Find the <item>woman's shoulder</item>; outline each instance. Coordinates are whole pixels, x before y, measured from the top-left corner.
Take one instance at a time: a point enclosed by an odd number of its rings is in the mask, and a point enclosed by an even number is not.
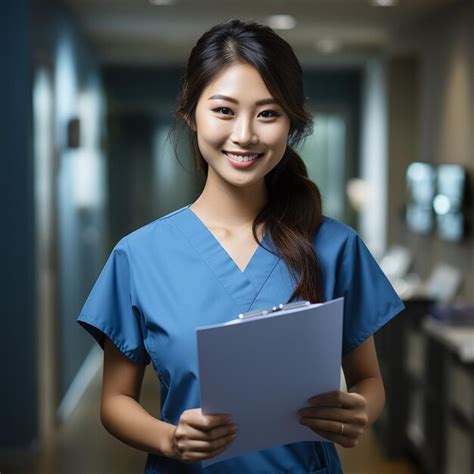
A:
[[[115,246],[118,247],[138,247],[142,248],[148,245],[165,245],[176,239],[176,227],[170,224],[175,216],[186,210],[188,206],[184,206],[175,210],[174,210],[139,227],[122,236]]]
[[[357,232],[351,226],[336,219],[324,215],[322,221],[314,237],[313,246],[322,266],[328,269],[328,271],[335,271],[347,258],[352,259],[358,251],[361,240]]]
[[[329,216],[323,215],[321,223],[315,235],[315,244],[326,244],[331,243],[334,245],[338,244],[340,245],[344,245],[352,238],[356,237],[358,234],[351,226]]]

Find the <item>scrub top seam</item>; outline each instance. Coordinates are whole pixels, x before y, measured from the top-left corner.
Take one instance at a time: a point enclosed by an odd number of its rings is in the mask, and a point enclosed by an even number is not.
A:
[[[260,287],[260,288],[253,299],[250,304],[249,309],[250,310],[257,299],[259,295],[260,295],[264,288],[266,283],[272,274],[275,268],[282,258],[278,256],[276,261],[268,273],[266,277]]]
[[[128,237],[124,237],[124,242],[128,249],[127,259],[129,263],[130,273],[130,290],[129,292],[131,305],[136,308],[139,314],[139,318],[137,318],[140,325],[140,330],[142,338],[142,342],[144,350],[151,359],[152,353],[155,354],[155,352],[150,348],[146,334],[148,330],[147,322],[144,314],[140,307],[136,298],[136,290],[135,277],[134,264],[133,260],[132,251],[129,242]],[[135,313],[133,311],[134,317],[137,317]]]
[[[170,221],[175,228],[179,230],[180,233],[189,244],[194,249],[201,259],[205,264],[212,274],[217,282],[224,290],[230,297],[235,303],[238,307],[242,307],[246,308],[246,306],[239,303],[228,289],[223,285],[218,276],[214,271],[207,261],[203,256],[202,252],[198,249],[179,227],[174,222]]]
[[[81,312],[77,320],[79,324],[87,329],[86,325],[95,329],[96,329],[109,339],[116,347],[119,351],[129,359],[137,363],[148,365],[151,361],[151,357],[146,350],[144,354],[138,349],[129,348],[127,341],[123,339],[119,333],[118,336],[116,332],[112,327],[93,317],[89,317],[85,314]],[[103,350],[105,341],[103,337],[99,340],[94,334],[92,334]]]
[[[180,213],[185,211],[191,204],[187,204],[189,205],[184,206],[181,208],[163,216],[155,220],[158,221],[169,219],[174,216]]]
[[[138,307],[135,303],[134,300],[134,296],[133,296],[136,292],[136,290],[133,265],[132,258],[132,254],[130,246],[127,237],[124,237],[124,242],[128,250],[127,255],[127,260],[129,264],[130,272],[130,289],[129,293],[131,302],[132,305]],[[140,313],[141,315],[141,310]]]
[[[185,209],[191,205],[188,205],[183,207],[157,218],[150,221],[143,226],[131,231],[127,234],[123,235],[122,239],[128,239],[132,236],[137,232],[145,228],[148,228],[158,224],[160,222],[172,217],[177,214],[181,212],[187,210]]]

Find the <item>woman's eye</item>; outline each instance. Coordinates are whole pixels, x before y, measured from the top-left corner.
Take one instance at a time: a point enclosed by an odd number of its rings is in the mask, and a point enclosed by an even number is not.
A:
[[[215,112],[219,112],[224,114],[225,115],[229,115],[229,113],[227,113],[232,111],[229,108],[225,107],[219,107],[212,110]]]
[[[263,118],[271,118],[280,116],[281,115],[277,112],[273,110],[266,110],[260,113],[263,114],[268,114],[263,116],[265,117]],[[268,115],[269,114],[271,115]]]
[[[281,114],[274,110],[265,110],[258,114],[264,118],[272,118],[280,116]],[[218,107],[214,109],[211,110],[214,112],[224,115],[229,116],[232,114],[232,110],[227,107]]]

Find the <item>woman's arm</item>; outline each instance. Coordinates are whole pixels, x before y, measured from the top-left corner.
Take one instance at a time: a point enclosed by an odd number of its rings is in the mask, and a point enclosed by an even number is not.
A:
[[[148,413],[139,403],[141,387],[146,366],[134,363],[122,354],[106,336],[104,346],[104,359],[101,404],[100,414],[102,423],[108,432],[128,445],[147,452],[171,457],[172,435],[175,426],[157,419]]]
[[[321,394],[309,399],[310,406],[299,410],[300,423],[307,426],[324,437],[345,447],[355,447],[358,443],[360,437],[365,431],[379,416],[385,403],[385,393],[377,359],[373,335],[344,357],[342,364],[348,388],[348,393],[338,391]]]
[[[236,426],[230,423],[231,419],[228,415],[203,415],[200,408],[185,410],[181,415],[177,426],[153,418],[139,403],[140,392],[146,366],[133,363],[127,358],[106,338],[104,345],[104,365],[101,408],[101,421],[108,432],[128,445],[147,452],[164,456],[178,460],[184,463],[192,463],[213,457],[225,450],[236,437]]]
[[[385,402],[385,392],[382,378],[380,372],[373,335],[348,354],[342,361],[342,365],[349,393],[357,393],[363,396],[366,402],[366,409],[368,417],[368,425],[371,425],[380,415],[383,409]]]

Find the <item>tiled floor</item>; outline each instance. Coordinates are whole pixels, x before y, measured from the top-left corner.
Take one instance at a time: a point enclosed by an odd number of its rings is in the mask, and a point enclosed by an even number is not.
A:
[[[34,468],[29,470],[5,471],[18,474],[142,474],[147,454],[134,449],[124,444],[106,432],[100,421],[99,412],[101,373],[99,373],[89,387],[71,419],[58,435],[58,439],[48,456],[44,455]],[[389,462],[383,459],[371,430],[365,434],[358,447],[354,449],[339,449],[346,474],[418,474],[411,466],[403,462]],[[158,417],[159,397],[159,385],[150,365],[146,372],[142,393],[141,402],[150,413]]]

